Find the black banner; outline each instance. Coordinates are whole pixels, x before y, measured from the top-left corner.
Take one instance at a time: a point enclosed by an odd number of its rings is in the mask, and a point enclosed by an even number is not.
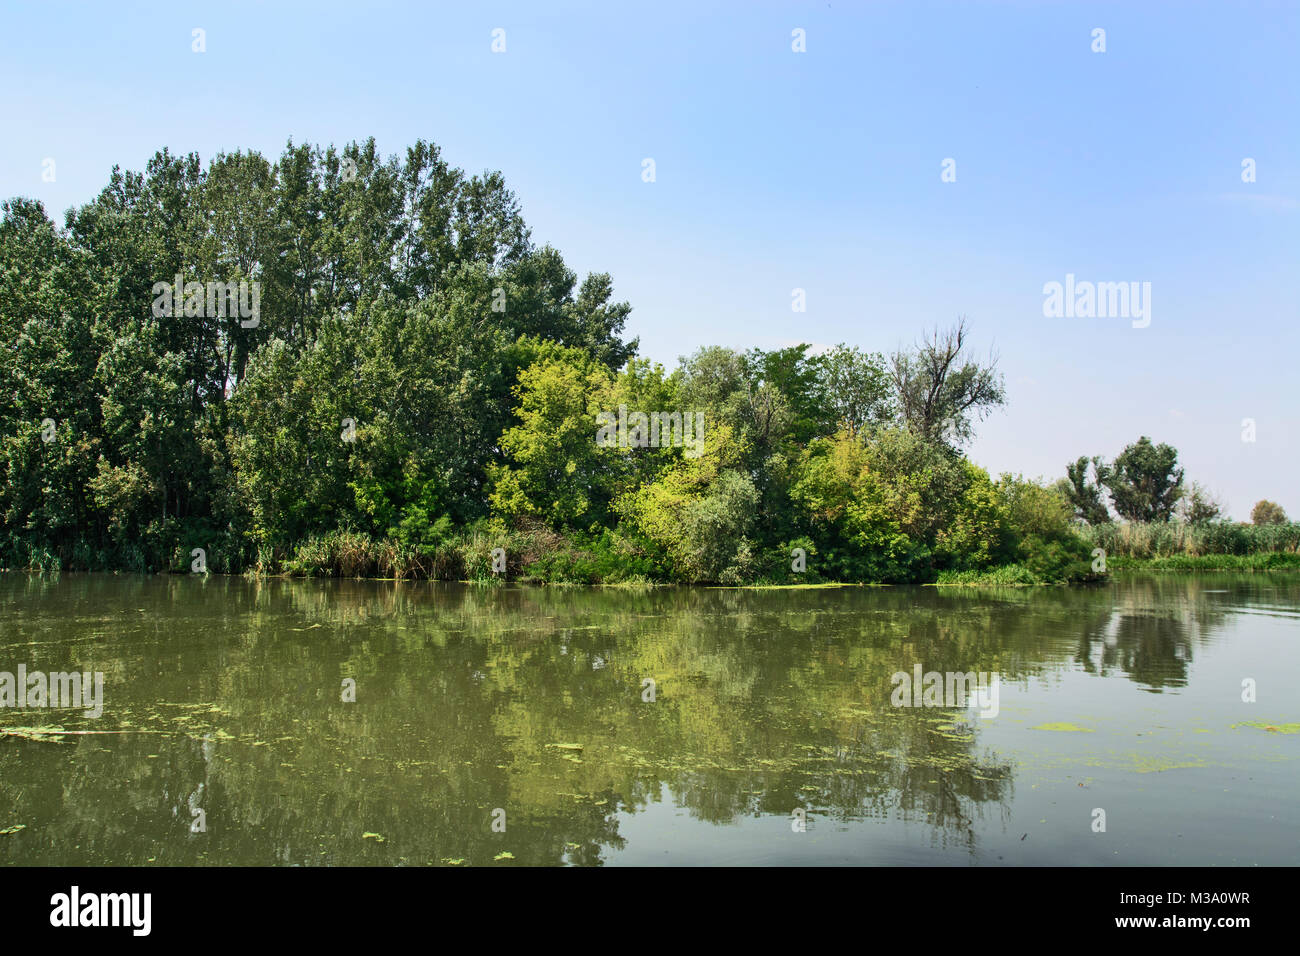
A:
[[[605,924],[615,914],[622,925],[653,933],[682,920],[759,933],[775,930],[819,934],[848,919],[860,931],[903,931],[919,945],[933,932],[936,945],[1038,931],[1073,940],[1134,937],[1148,943],[1196,936],[1226,944],[1263,928],[1279,932],[1291,872],[1273,869],[1109,869],[1056,868],[972,871],[953,868],[865,869],[697,869],[691,870],[635,869],[593,877],[590,870],[559,873],[522,868],[511,871],[394,868],[286,869],[212,868],[176,869],[84,868],[80,869],[13,868],[0,871],[6,942],[74,935],[79,945],[112,938],[124,942],[238,942],[248,939],[321,943],[373,942],[378,933],[436,925],[482,926],[492,934],[566,932],[593,919]]]

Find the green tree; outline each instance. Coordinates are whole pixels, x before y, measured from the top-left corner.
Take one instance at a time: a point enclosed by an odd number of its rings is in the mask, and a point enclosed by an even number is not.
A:
[[[1260,500],[1253,507],[1251,513],[1252,524],[1261,525],[1285,524],[1288,520],[1284,510],[1280,505],[1268,500]]]
[[[755,545],[749,534],[754,524],[758,495],[750,477],[737,467],[747,452],[730,425],[722,424],[706,430],[704,448],[698,456],[671,459],[653,480],[640,484],[620,495],[614,506],[630,530],[662,549],[680,579],[695,582],[739,583],[751,577],[756,567]]]
[[[1059,485],[1046,486],[1018,475],[1003,474],[998,483],[998,492],[1006,509],[1012,550],[1008,557],[1021,566],[1036,580],[1043,582],[1080,581],[1093,579],[1097,576],[1091,569],[1091,548],[1075,533],[1071,523],[1074,516],[1074,506],[1064,488]]]
[[[1175,506],[1182,495],[1183,469],[1177,466],[1177,450],[1166,444],[1154,445],[1147,436],[1142,436],[1139,441],[1126,447],[1115,460],[1107,475],[1107,485],[1116,510],[1122,517],[1130,521],[1151,522],[1168,521]]]
[[[1111,518],[1105,499],[1104,485],[1108,478],[1108,468],[1102,458],[1082,456],[1073,463],[1066,466],[1066,476],[1061,486],[1061,490],[1072,508],[1074,517],[1091,525],[1108,523]],[[1089,481],[1089,468],[1091,464],[1094,480]]]
[[[852,436],[866,429],[888,423],[898,411],[894,407],[889,376],[883,355],[876,353],[869,354],[842,343],[812,360],[818,379],[818,398],[824,411],[823,435],[831,434],[843,427]]]
[[[611,471],[616,468],[620,449],[597,444],[597,414],[615,409],[613,376],[604,366],[580,350],[549,345],[540,350],[536,359],[521,371],[513,391],[517,401],[516,414],[520,422],[500,436],[505,462],[489,466],[493,512],[505,518],[535,517],[556,528],[586,528],[604,522],[611,493]]]
[[[1195,481],[1178,503],[1175,510],[1182,519],[1190,524],[1203,524],[1223,518],[1224,506],[1211,492]]]
[[[996,486],[985,470],[965,461],[966,486],[957,501],[951,520],[936,533],[936,552],[940,562],[948,567],[962,570],[986,568],[1012,555],[1011,510],[1019,502],[1006,500],[1005,481]]]
[[[791,498],[807,519],[806,528],[829,564],[832,575],[859,580],[925,580],[931,575],[937,547],[941,563],[952,563],[956,549],[985,539],[988,524],[976,496],[967,501],[963,528],[951,528],[976,471],[948,448],[930,443],[904,428],[882,429],[870,440],[843,432],[830,439],[817,439],[804,450],[792,468]]]
[[[818,378],[819,362],[807,355],[808,345],[801,345],[770,351],[752,349],[743,356],[742,365],[747,401],[755,427],[755,435],[769,445],[774,423],[780,439],[802,444],[824,431],[825,407]]]

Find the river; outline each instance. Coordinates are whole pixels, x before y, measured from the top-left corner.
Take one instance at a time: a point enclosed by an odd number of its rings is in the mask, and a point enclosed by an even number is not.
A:
[[[0,672],[103,674],[102,715],[75,706],[0,708],[0,863],[11,865],[332,865],[923,864],[1208,865],[1295,864],[1300,857],[1300,576],[1293,574],[1129,574],[1093,588],[574,589],[363,581],[0,574]],[[988,674],[993,699],[898,707],[895,674],[910,675],[922,672]]]

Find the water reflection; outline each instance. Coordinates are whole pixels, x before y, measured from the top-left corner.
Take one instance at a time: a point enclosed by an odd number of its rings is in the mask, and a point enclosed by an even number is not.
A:
[[[1069,672],[1132,682],[1153,695],[1188,686],[1194,662],[1238,607],[1295,608],[1297,586],[1285,577],[1139,577],[1103,589],[947,590],[928,588],[757,591],[480,588],[440,584],[131,577],[0,575],[0,668],[103,670],[106,713],[94,722],[76,712],[0,711],[0,726],[95,731],[84,736],[0,736],[0,827],[24,826],[0,839],[0,860],[7,863],[482,864],[596,864],[627,847],[620,824],[666,798],[696,820],[719,826],[806,809],[816,828],[888,821],[926,830],[931,846],[968,854],[1012,816],[1017,761],[984,745],[985,727],[970,709],[890,707],[891,675],[912,669],[998,672],[1005,685],[1029,687]],[[341,701],[343,679],[356,680],[356,703]],[[192,832],[196,809],[205,813],[207,832]],[[491,829],[497,808],[505,810],[506,832]],[[654,701],[643,700],[646,678],[654,680]]]

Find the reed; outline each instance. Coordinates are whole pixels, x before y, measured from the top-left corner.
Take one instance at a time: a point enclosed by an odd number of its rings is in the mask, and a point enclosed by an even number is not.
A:
[[[1193,524],[1172,521],[1159,523],[1131,523],[1099,525],[1082,529],[1080,534],[1093,547],[1105,549],[1108,557],[1143,559],[1183,556],[1197,557],[1211,555],[1246,555],[1300,552],[1300,523],[1261,525],[1215,522]]]

